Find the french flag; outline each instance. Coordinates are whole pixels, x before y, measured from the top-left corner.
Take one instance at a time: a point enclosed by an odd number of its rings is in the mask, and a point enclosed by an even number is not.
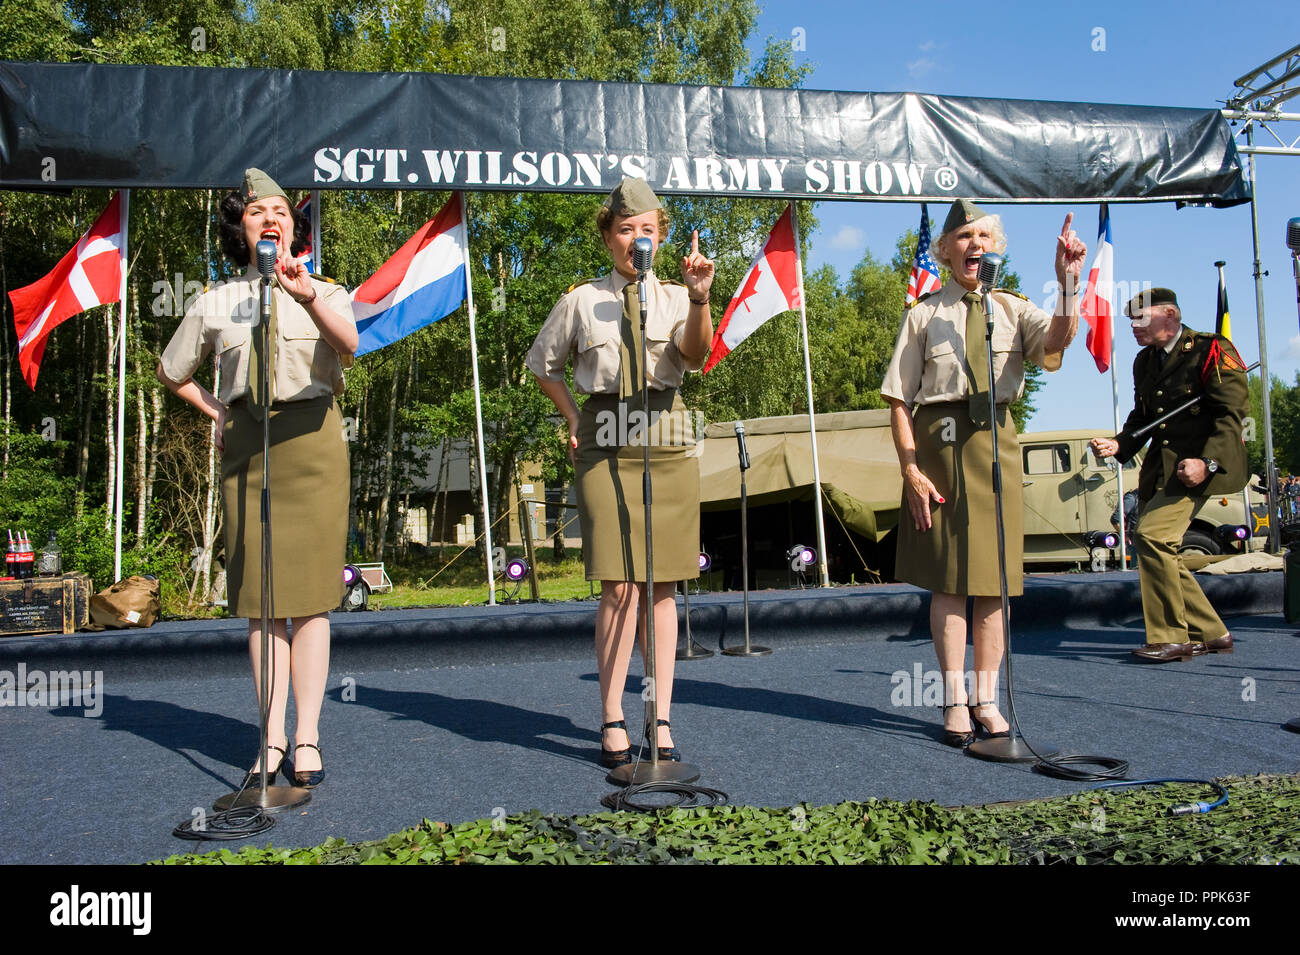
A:
[[[355,355],[360,356],[389,345],[455,311],[467,296],[466,254],[467,238],[461,195],[457,192],[434,218],[430,220],[375,273],[352,293],[353,312],[359,334],[359,345]]]
[[[802,295],[798,271],[798,254],[795,242],[791,210],[789,206],[773,228],[766,243],[755,258],[740,287],[729,303],[713,339],[710,354],[703,369],[705,374],[771,317],[800,307]]]
[[[1114,286],[1114,249],[1111,238],[1110,222],[1107,202],[1100,205],[1098,250],[1091,266],[1081,306],[1081,314],[1089,326],[1086,342],[1087,349],[1093,357],[1098,370],[1103,373],[1109,368],[1112,349],[1113,323],[1111,298]]]

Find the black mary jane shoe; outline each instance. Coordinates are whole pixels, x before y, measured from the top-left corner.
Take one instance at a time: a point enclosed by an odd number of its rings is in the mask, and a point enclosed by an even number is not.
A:
[[[613,769],[631,762],[630,747],[614,751],[606,750],[603,745],[603,734],[606,729],[622,729],[626,732],[626,724],[624,719],[601,724],[601,749],[600,762],[603,767]]]
[[[955,748],[964,748],[974,741],[976,737],[974,730],[961,731],[949,730],[945,728],[943,740],[945,745]],[[967,707],[966,703],[945,705],[942,708],[945,712],[952,709]]]
[[[290,784],[297,787],[311,789],[320,785],[325,775],[323,767],[319,770],[303,771],[295,771],[293,765],[286,759],[282,765],[284,776]],[[306,743],[294,745],[294,752],[300,748],[310,748],[316,750],[319,756],[321,752],[317,744]]]
[[[280,758],[275,767],[267,769],[267,786],[274,785],[274,779],[285,763],[287,755],[285,748],[268,743],[268,752],[274,750],[280,754]],[[256,770],[247,772],[240,786],[240,790],[258,789],[260,785],[260,773]]]
[[[657,753],[658,761],[662,762],[671,761],[675,762],[680,761],[680,754],[676,747],[666,747],[660,746]],[[663,719],[659,719],[656,725],[671,728],[670,721]],[[648,743],[651,743],[650,729],[647,725],[645,736]]]
[[[969,707],[972,725],[977,734],[989,739],[1010,738],[1009,729],[995,733],[990,731],[988,727],[976,714],[976,709],[988,706],[996,707],[996,701],[983,701]]]

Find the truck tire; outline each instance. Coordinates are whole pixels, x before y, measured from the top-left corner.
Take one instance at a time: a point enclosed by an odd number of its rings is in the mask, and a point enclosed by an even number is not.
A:
[[[1179,547],[1179,554],[1203,554],[1213,556],[1221,554],[1222,550],[1218,543],[1209,535],[1202,531],[1194,528],[1186,532]]]

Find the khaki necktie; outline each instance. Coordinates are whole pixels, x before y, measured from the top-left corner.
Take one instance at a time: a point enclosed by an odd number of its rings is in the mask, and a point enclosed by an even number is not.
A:
[[[259,328],[254,330],[252,355],[250,361],[248,383],[250,409],[255,419],[261,420],[265,409],[270,407],[274,399],[274,385],[276,362],[277,325],[275,296],[273,291],[271,299],[270,317],[265,329]],[[262,349],[268,342],[270,349],[268,365],[270,370],[268,381],[262,382]]]
[[[620,399],[626,399],[639,393],[644,385],[644,375],[640,368],[641,356],[641,334],[639,301],[636,282],[629,282],[625,287],[620,349],[621,366],[620,381]]]
[[[966,326],[966,353],[970,388],[969,403],[969,416],[972,422],[980,428],[986,427],[990,424],[989,407],[989,395],[987,385],[989,370],[986,336],[986,319],[981,296],[976,292],[968,292],[962,299],[968,303]]]

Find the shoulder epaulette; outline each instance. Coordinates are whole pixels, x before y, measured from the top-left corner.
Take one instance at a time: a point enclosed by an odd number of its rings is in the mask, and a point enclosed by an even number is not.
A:
[[[336,279],[323,275],[315,273],[309,273],[310,278],[320,281],[335,285],[341,284]]]
[[[1016,290],[1005,288],[995,288],[994,292],[1003,292],[1011,295],[1025,301],[1029,301],[1028,297],[1022,293]]]
[[[669,279],[659,279],[661,285],[668,285],[681,287],[686,288],[683,282]]]
[[[911,307],[939,294],[942,289],[937,289],[930,292],[928,292],[920,296],[913,302]]]
[[[594,278],[590,278],[575,283],[569,286],[565,293],[566,294],[570,293],[580,286],[592,283],[598,279]]]

